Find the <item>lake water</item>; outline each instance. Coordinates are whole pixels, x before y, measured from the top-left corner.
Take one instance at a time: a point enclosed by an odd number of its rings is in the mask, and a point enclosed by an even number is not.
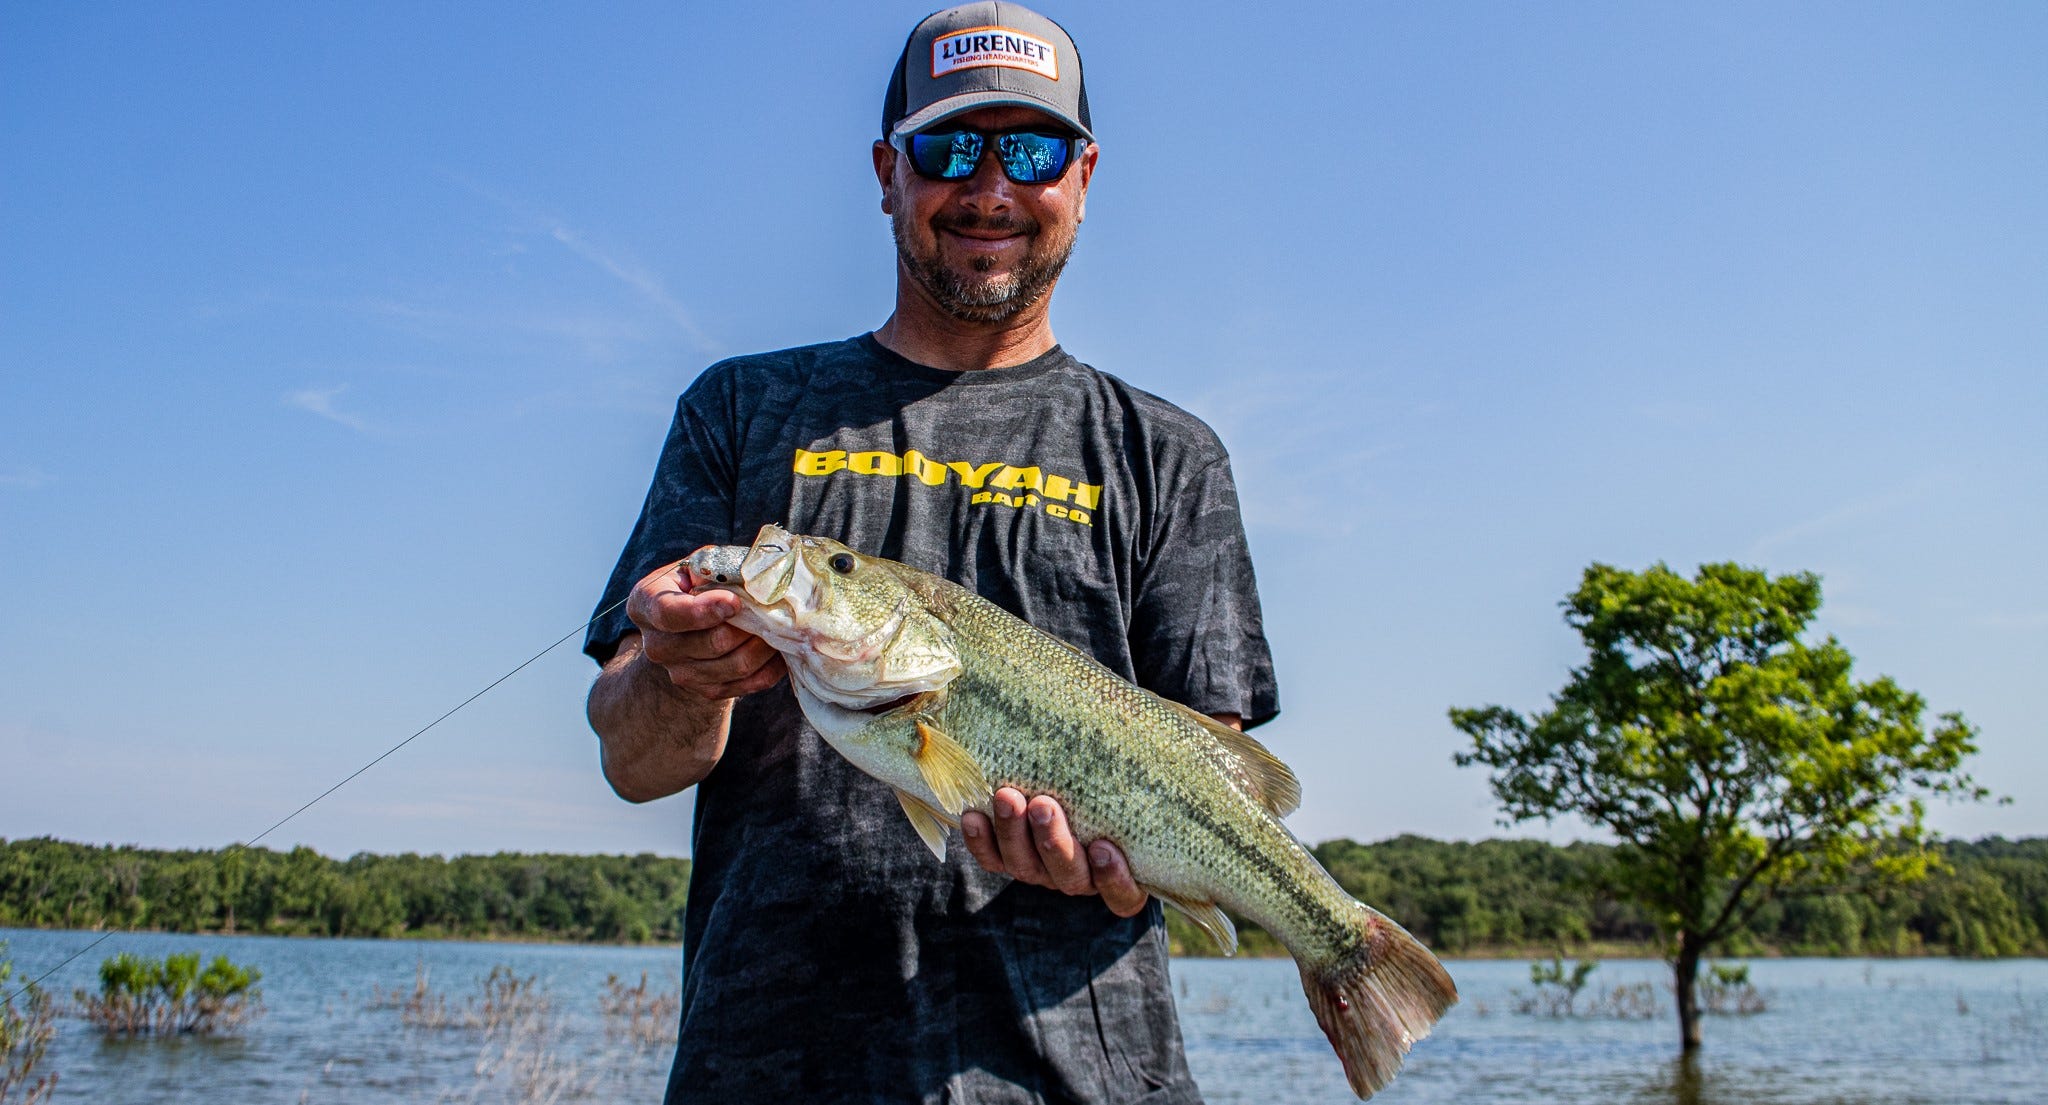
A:
[[[54,1101],[139,1103],[272,1102],[314,1105],[351,1102],[658,1101],[669,1057],[666,1042],[635,1037],[624,1019],[599,1011],[608,975],[673,991],[676,949],[122,934],[110,938],[45,983],[55,995],[97,986],[97,963],[121,950],[154,956],[190,950],[262,969],[265,1012],[233,1038],[107,1042],[81,1020],[63,1019],[45,1066],[61,1076]],[[1680,1079],[1665,968],[1655,961],[1606,961],[1591,975],[1587,994],[1642,982],[1655,987],[1656,1018],[1549,1017],[1516,1012],[1517,999],[1530,993],[1527,961],[1450,962],[1463,998],[1376,1101],[1390,1103],[1671,1103],[1675,1105],[1815,1105],[1931,1102],[2033,1105],[2048,1099],[2048,960],[1754,960],[1750,978],[1770,999],[1763,1014],[1710,1017],[1695,1078]],[[1173,970],[1190,1065],[1213,1105],[1354,1102],[1300,992],[1296,972],[1287,960],[1175,960]],[[421,965],[454,1014],[498,964],[536,979],[550,1006],[517,1032],[411,1026],[379,994],[411,994]],[[94,933],[0,930],[21,977],[33,977],[94,939]]]

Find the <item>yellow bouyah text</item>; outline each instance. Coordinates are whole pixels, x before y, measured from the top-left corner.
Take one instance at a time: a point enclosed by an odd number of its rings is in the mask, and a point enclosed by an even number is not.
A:
[[[973,504],[1044,508],[1046,514],[1085,525],[1092,524],[1092,513],[1099,508],[1103,487],[1044,472],[1039,466],[1016,466],[998,462],[941,461],[912,448],[900,454],[885,451],[795,450],[794,471],[798,476],[823,477],[844,471],[858,475],[914,478],[928,486],[937,487],[952,481],[977,492],[969,499]]]

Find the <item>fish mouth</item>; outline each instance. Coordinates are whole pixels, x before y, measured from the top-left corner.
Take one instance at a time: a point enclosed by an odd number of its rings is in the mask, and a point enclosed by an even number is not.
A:
[[[852,707],[855,712],[873,715],[881,715],[905,706],[929,693],[925,691],[912,691],[896,697],[890,698],[868,705]]]
[[[752,547],[708,546],[685,560],[693,585],[732,591],[744,601],[729,623],[761,638],[787,657],[792,681],[816,700],[841,710],[887,712],[921,693],[941,689],[961,672],[946,627],[926,625],[916,647],[898,648],[909,625],[920,618],[915,596],[901,593],[886,614],[870,626],[833,604],[835,577],[815,573],[806,556],[822,548],[838,550],[838,543],[796,535],[772,523],[761,528]]]
[[[739,567],[741,586],[748,596],[764,608],[786,603],[795,614],[809,613],[816,607],[816,589],[806,572],[799,571],[801,559],[797,554],[799,537],[771,523],[762,527]]]
[[[729,545],[700,547],[681,562],[679,572],[691,591],[725,590],[745,600],[734,623],[784,649],[807,644],[800,624],[815,611],[821,595],[798,555],[801,538],[772,524],[763,527],[752,546]]]

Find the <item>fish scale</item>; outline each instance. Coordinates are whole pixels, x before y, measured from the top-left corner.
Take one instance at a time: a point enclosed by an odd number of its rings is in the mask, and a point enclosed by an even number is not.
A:
[[[948,832],[968,809],[990,813],[994,790],[1006,785],[1059,800],[1078,839],[1107,839],[1120,847],[1138,884],[1187,913],[1231,953],[1237,938],[1222,906],[1256,921],[1285,946],[1297,961],[1305,994],[1359,1097],[1368,1097],[1393,1077],[1406,1053],[1457,998],[1442,964],[1395,922],[1348,895],[1279,820],[1299,803],[1299,785],[1286,766],[1250,737],[1127,682],[1093,659],[954,583],[894,561],[862,555],[837,542],[765,526],[752,547],[711,546],[682,563],[693,587],[728,589],[743,601],[731,624],[758,635],[785,655],[798,701],[813,729],[855,766],[895,789],[915,832],[942,858]]]
[[[1211,735],[1100,665],[1047,639],[987,601],[963,593],[952,625],[958,637],[965,673],[940,711],[941,726],[972,751],[993,784],[1059,798],[1079,839],[1106,838],[1121,847],[1135,868],[1148,871],[1152,887],[1185,899],[1204,900],[1210,887],[1171,876],[1175,872],[1227,872],[1240,875],[1237,897],[1256,904],[1240,911],[1278,935],[1316,929],[1325,935],[1348,930],[1333,915],[1350,912],[1352,900],[1276,822],[1256,816],[1255,804],[1219,774],[1162,772],[1157,765],[1212,758],[1216,745]],[[1062,700],[1100,702],[1096,710],[1047,710],[1044,703]],[[1174,834],[1147,832],[1169,818],[1192,822]],[[1234,807],[1235,818],[1205,818],[1203,812],[1214,806]],[[974,673],[990,669],[1007,671],[1004,680],[980,679]],[[1001,661],[1028,655],[1030,664],[1005,668]],[[1016,732],[1030,732],[1036,740],[1003,739]],[[1180,745],[1177,757],[1157,747],[1162,744]]]

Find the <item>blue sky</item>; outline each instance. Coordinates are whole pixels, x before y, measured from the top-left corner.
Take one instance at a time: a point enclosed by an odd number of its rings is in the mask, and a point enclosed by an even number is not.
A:
[[[1454,768],[1450,705],[1542,706],[1580,654],[1556,607],[1587,563],[1736,561],[1824,576],[1824,618],[1869,675],[1888,674],[1983,727],[1977,773],[2013,803],[1932,810],[1952,836],[2048,832],[2048,752],[2034,698],[2048,664],[2048,375],[2048,10],[2034,4],[1373,4],[1303,7],[1047,4],[1081,42],[1103,154],[1078,252],[1054,302],[1057,334],[1076,355],[1209,418],[1235,457],[1282,682],[1284,715],[1260,733],[1307,781],[1300,836],[1500,835],[1481,773]],[[719,356],[849,336],[880,324],[891,304],[892,254],[866,155],[889,65],[924,5],[14,4],[0,15],[0,835],[205,847],[247,838],[583,621],[635,514],[676,393]],[[565,645],[266,840],[330,851],[687,851],[688,798],[632,807],[609,795],[580,708],[592,667]],[[1514,829],[1569,840],[1581,827]]]

